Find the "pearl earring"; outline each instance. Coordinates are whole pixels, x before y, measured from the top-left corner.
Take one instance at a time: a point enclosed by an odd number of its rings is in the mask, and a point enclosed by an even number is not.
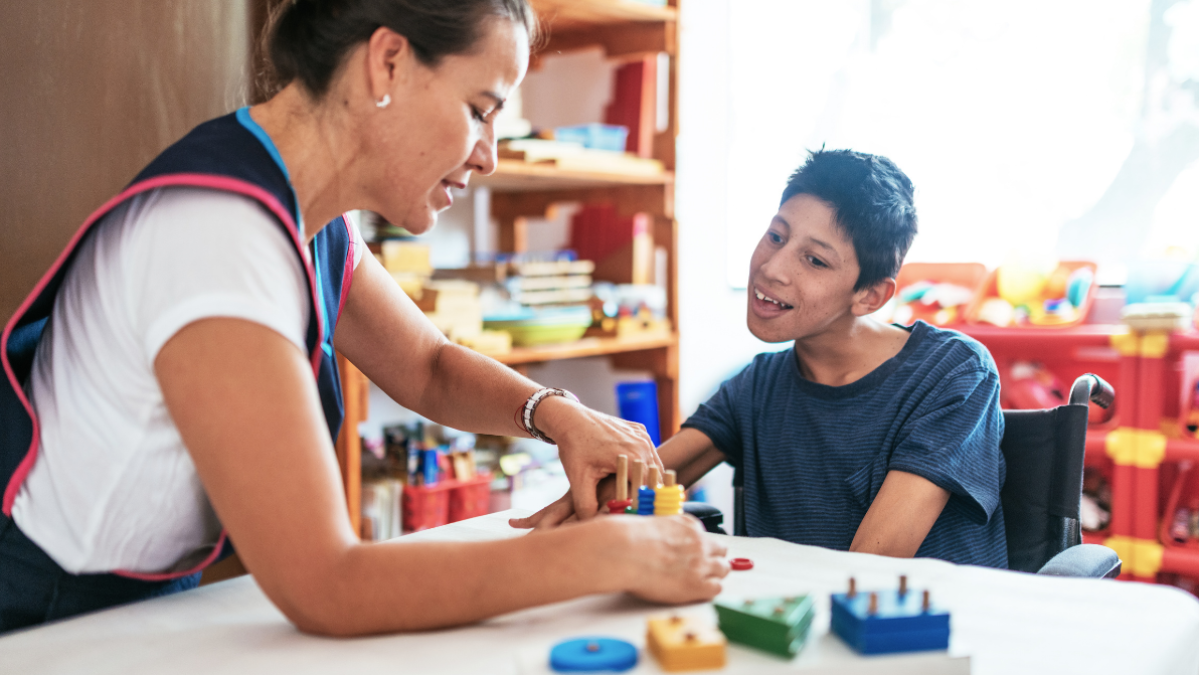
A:
[[[387,107],[391,103],[391,99],[389,94],[385,94],[383,98],[376,102],[376,106],[381,109]]]

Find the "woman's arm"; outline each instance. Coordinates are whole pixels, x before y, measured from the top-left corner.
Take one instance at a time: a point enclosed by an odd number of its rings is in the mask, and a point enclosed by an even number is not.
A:
[[[888,472],[875,498],[859,526],[849,550],[895,557],[913,557],[926,537],[950,498],[950,493],[921,476],[896,470]]]
[[[439,423],[465,431],[503,435],[527,435],[515,423],[515,413],[540,386],[490,358],[449,342],[410,300],[372,255],[361,260],[335,334],[336,347],[377,385],[401,405]],[[550,397],[538,405],[536,426],[558,443],[565,471],[572,485],[580,485],[574,507],[587,518],[598,509],[594,497],[597,482],[616,470],[616,457],[621,454],[662,466],[643,427],[593,411],[560,397]]]
[[[540,535],[487,543],[360,543],[351,529],[332,447],[310,366],[302,352],[282,336],[258,324],[236,319],[207,319],[188,325],[167,342],[156,358],[155,369],[168,407],[217,514],[238,548],[241,559],[269,598],[302,630],[335,636],[432,628],[470,622],[509,611],[592,593],[626,590],[662,602],[690,602],[710,598],[719,592],[719,580],[727,571],[723,548],[701,534],[699,527],[682,518],[607,518]]]
[[[675,469],[679,484],[689,487],[726,459],[725,455],[718,450],[707,435],[695,429],[685,428],[661,445],[658,450],[666,469]],[[509,524],[518,528],[549,529],[570,521],[574,515],[574,486],[566,495],[534,514],[526,518],[512,519]],[[611,476],[599,483],[597,497],[599,504],[605,504],[615,496],[615,480]]]

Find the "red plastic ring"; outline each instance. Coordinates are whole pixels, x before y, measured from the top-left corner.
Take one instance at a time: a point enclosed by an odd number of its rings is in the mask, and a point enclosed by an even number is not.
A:
[[[754,565],[753,561],[747,558],[734,558],[729,561],[730,565],[733,570],[742,571],[753,569]]]

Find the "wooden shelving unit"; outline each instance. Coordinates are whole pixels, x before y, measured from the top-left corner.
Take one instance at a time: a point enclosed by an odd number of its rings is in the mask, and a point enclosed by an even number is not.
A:
[[[672,335],[664,338],[585,338],[575,342],[534,347],[515,347],[510,353],[493,356],[496,360],[507,365],[519,365],[565,359],[599,356],[609,356],[651,350],[663,350],[677,348],[677,337]]]
[[[523,371],[530,364],[566,359],[600,356],[609,357],[617,368],[651,371],[658,386],[661,435],[664,440],[677,432],[680,422],[678,405],[677,224],[674,219],[675,140],[678,127],[677,90],[677,38],[678,0],[670,0],[664,8],[627,0],[531,0],[549,37],[534,61],[561,53],[598,46],[613,59],[631,59],[665,53],[669,55],[668,126],[653,137],[653,158],[661,161],[666,171],[656,174],[563,170],[553,165],[501,159],[493,176],[476,177],[472,184],[490,189],[492,216],[500,223],[499,251],[517,253],[529,250],[528,218],[547,216],[557,204],[575,202],[613,205],[623,217],[643,212],[651,217],[654,245],[667,249],[667,315],[675,331],[668,335],[639,338],[587,338],[573,343],[513,349],[510,353],[492,357],[501,363]],[[346,418],[337,445],[353,526],[359,528],[361,482],[357,423],[367,417],[366,378],[345,359],[339,359],[346,402]]]

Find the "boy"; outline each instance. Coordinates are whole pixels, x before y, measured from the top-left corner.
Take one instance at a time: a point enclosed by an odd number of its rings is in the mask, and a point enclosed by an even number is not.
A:
[[[909,329],[877,323],[869,317],[896,294],[895,278],[917,230],[912,183],[889,159],[850,151],[816,151],[790,178],[777,213],[755,251],[749,269],[747,325],[756,338],[773,343],[795,340],[791,350],[758,355],[748,367],[724,384],[658,451],[666,467],[676,469],[680,482],[689,485],[725,460],[743,472],[746,533],[831,548],[903,557],[935,557],[953,562],[1007,568],[1007,550],[999,495],[1006,469],[998,446],[1003,430],[997,369],[986,350],[971,338],[919,322]],[[550,525],[568,513],[569,499],[515,525]]]

